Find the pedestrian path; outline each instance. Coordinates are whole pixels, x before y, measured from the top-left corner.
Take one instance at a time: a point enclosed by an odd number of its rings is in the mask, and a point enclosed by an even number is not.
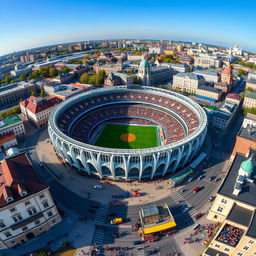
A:
[[[192,206],[190,203],[185,200],[185,198],[179,193],[177,192],[173,194],[172,193],[171,197],[174,201],[179,202],[179,206],[182,211],[187,211],[191,217],[195,216],[197,214],[197,210],[193,208],[191,208]],[[188,208],[188,212],[187,210]]]
[[[109,204],[100,204],[100,206],[97,210],[95,215],[95,219],[97,223],[95,224],[101,224],[105,222],[105,219],[109,209]]]
[[[100,204],[100,206],[97,210],[95,216],[95,224],[98,225],[104,224],[106,216],[108,212],[109,208],[109,204]],[[96,225],[96,228],[94,236],[93,244],[98,245],[102,245],[104,241],[104,235],[105,237],[104,229],[99,228],[98,229]]]

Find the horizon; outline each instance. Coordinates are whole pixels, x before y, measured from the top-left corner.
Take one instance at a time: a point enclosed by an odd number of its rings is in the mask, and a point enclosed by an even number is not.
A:
[[[16,52],[53,45],[83,41],[112,40],[119,38],[131,38],[142,39],[181,41],[194,42],[225,47],[233,46],[237,44],[246,51],[252,52],[256,52],[255,42],[256,36],[253,34],[255,22],[252,16],[247,14],[256,7],[256,3],[249,1],[245,1],[241,7],[238,0],[222,2],[218,0],[213,3],[200,0],[192,2],[186,0],[181,3],[172,3],[160,0],[158,2],[142,0],[138,1],[133,0],[129,1],[125,0],[121,3],[116,0],[111,0],[107,2],[100,0],[96,3],[87,1],[75,0],[72,4],[67,0],[61,1],[59,0],[52,2],[48,0],[40,0],[36,2],[29,0],[21,2],[17,0],[11,1],[3,0],[2,6],[5,11],[0,15],[0,24],[8,24],[1,27],[0,56]],[[11,11],[11,15],[6,11]]]

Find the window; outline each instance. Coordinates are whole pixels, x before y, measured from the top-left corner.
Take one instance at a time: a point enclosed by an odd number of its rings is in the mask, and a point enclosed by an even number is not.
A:
[[[218,207],[217,211],[220,212],[224,211],[223,210],[223,208],[222,207]]]
[[[229,248],[225,248],[224,251],[228,251],[227,252],[231,250]]]
[[[37,212],[35,208],[32,208],[28,209],[28,213],[31,217],[34,213],[35,215]]]
[[[41,199],[45,197],[44,194],[42,194],[38,197]]]
[[[25,206],[26,206],[30,205],[30,201],[26,201],[28,202],[25,202]]]
[[[1,221],[0,224],[0,228],[5,228],[6,227],[3,221]]]
[[[247,250],[246,251],[251,248],[247,246],[245,246],[244,245],[243,250]]]
[[[220,245],[219,244],[215,244],[216,249],[217,248],[220,248]]]
[[[244,254],[242,252],[238,252],[237,255],[238,256],[243,256]]]
[[[52,224],[53,224],[57,221],[55,220],[56,219],[52,220]]]
[[[7,238],[11,236],[11,233],[10,232],[6,232],[4,233]]]
[[[44,208],[50,207],[49,206],[49,205],[47,201],[46,200],[43,204]]]
[[[250,244],[254,244],[254,241],[253,240],[249,240],[248,243]]]
[[[35,226],[36,225],[40,224],[40,220],[36,220],[35,222]]]
[[[223,199],[222,198],[221,203],[222,203],[226,204],[227,202],[227,200]]]
[[[21,229],[24,231],[28,229],[27,226],[25,226]]]
[[[52,212],[50,211],[49,210],[48,215],[49,217],[53,216]]]
[[[16,211],[16,208],[11,208],[10,211],[12,213]]]

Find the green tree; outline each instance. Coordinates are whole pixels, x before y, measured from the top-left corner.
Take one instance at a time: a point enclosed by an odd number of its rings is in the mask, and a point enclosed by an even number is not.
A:
[[[105,70],[100,70],[98,74],[99,85],[104,84],[104,81],[106,77],[106,73]]]
[[[10,75],[9,74],[5,74],[4,77],[4,83],[7,84],[10,82]]]
[[[84,56],[82,62],[84,63],[88,61],[89,57],[90,56]]]
[[[44,89],[42,88],[40,92],[40,95],[42,98],[46,96]]]
[[[142,84],[142,81],[140,77],[136,76],[135,76],[133,80],[133,83],[136,84]]]
[[[70,72],[70,69],[65,66],[59,70],[58,73],[59,75],[63,73],[67,73]]]
[[[19,78],[20,81],[23,81],[27,79],[28,75],[26,72],[25,74],[21,74]]]
[[[79,82],[82,83],[88,83],[89,81],[89,74],[87,73],[83,73],[80,77]]]
[[[96,75],[93,75],[89,77],[89,79],[88,83],[90,84],[94,84],[95,86],[96,79]]]
[[[238,75],[240,76],[245,74],[247,72],[245,70],[241,69],[238,70]]]
[[[56,68],[55,67],[51,67],[49,70],[49,77],[53,78],[57,76],[58,74],[58,72]]]
[[[36,98],[37,95],[35,89],[33,92],[32,90],[31,96],[35,96]]]

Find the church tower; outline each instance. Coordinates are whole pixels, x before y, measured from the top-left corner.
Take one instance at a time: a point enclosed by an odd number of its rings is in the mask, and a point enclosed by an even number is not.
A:
[[[140,63],[140,65],[138,71],[138,75],[141,79],[143,83],[144,86],[151,86],[150,71],[150,65],[147,59],[144,58]]]

